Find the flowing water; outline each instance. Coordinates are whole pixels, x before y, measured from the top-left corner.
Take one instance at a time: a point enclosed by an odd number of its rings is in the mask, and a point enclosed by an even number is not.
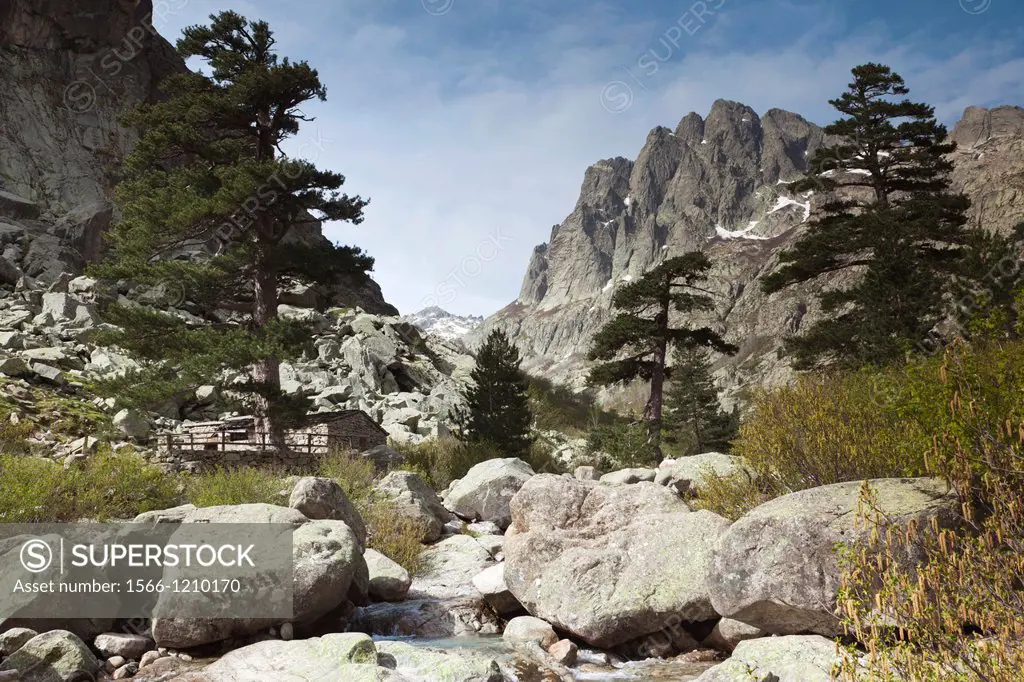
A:
[[[581,649],[578,662],[571,669],[572,681],[577,682],[692,682],[715,663],[693,663],[678,661],[655,659],[617,664],[608,664],[603,654]],[[540,671],[535,664],[516,655],[504,642],[501,636],[472,636],[436,639],[413,637],[394,637],[374,636],[377,641],[396,640],[426,649],[445,651],[457,655],[459,651],[482,653],[498,661],[506,675],[515,682],[559,682],[559,677]]]

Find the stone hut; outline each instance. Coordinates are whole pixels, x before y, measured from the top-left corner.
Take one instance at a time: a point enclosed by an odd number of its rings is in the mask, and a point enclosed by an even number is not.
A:
[[[187,465],[191,469],[203,469],[210,466],[253,465],[275,465],[298,468],[314,464],[317,459],[335,449],[362,451],[387,443],[388,433],[366,413],[360,410],[342,410],[307,415],[301,425],[286,431],[285,438],[289,448],[287,452],[279,452],[272,448],[265,433],[257,429],[255,417],[247,416],[189,424],[183,432],[165,435],[160,458],[163,463],[173,465]]]

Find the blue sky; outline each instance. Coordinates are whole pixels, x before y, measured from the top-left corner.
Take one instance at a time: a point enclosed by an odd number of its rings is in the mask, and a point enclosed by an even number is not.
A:
[[[914,98],[934,104],[941,119],[952,126],[967,105],[1024,104],[1024,1],[1008,0],[706,0],[702,2],[530,0],[165,0],[165,13],[154,22],[173,41],[185,25],[205,22],[210,13],[229,8],[272,23],[282,54],[312,62],[328,89],[328,102],[307,107],[318,121],[307,125],[290,149],[347,176],[346,191],[372,199],[362,226],[328,225],[324,230],[332,240],[359,244],[378,260],[374,276],[403,314],[436,302],[455,313],[490,314],[516,298],[531,250],[573,209],[585,168],[599,159],[619,155],[634,159],[651,127],[674,124],[691,110],[705,115],[716,98],[739,100],[762,112],[772,107],[792,110],[821,125],[835,118],[826,101],[844,89],[852,66],[868,61],[887,63],[904,76]]]

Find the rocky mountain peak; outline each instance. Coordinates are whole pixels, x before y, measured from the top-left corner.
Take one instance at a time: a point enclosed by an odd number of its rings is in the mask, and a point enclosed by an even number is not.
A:
[[[533,251],[518,301],[489,318],[465,339],[472,346],[496,326],[506,330],[524,353],[527,369],[580,385],[586,370],[585,356],[592,336],[611,316],[611,298],[618,287],[637,278],[664,259],[700,248],[716,263],[709,282],[718,309],[694,322],[710,325],[742,349],[735,357],[720,360],[716,375],[727,396],[745,386],[776,383],[792,376],[786,360],[777,353],[783,337],[820,318],[813,293],[830,282],[810,283],[765,297],[757,280],[776,267],[779,253],[795,241],[817,207],[815,193],[792,194],[785,184],[815,171],[808,163],[828,140],[821,128],[795,113],[773,108],[761,115],[742,103],[718,99],[705,119],[693,112],[683,117],[673,131],[660,126],[650,132],[634,162],[621,158],[600,161],[586,171],[581,194],[572,213],[551,231],[551,240]],[[962,146],[955,154],[954,187],[973,199],[972,221],[1003,232],[1024,219],[1024,109],[1015,106],[987,109],[969,108],[952,135]]]
[[[1016,106],[1001,106],[990,109],[973,106],[966,108],[962,118],[956,125],[951,134],[951,139],[961,147],[972,148],[983,144],[991,139],[1018,136],[1024,134],[1024,108]]]

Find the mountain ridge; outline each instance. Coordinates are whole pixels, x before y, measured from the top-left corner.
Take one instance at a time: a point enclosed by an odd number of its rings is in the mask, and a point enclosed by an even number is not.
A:
[[[695,317],[741,347],[739,354],[716,362],[716,379],[728,405],[743,400],[747,387],[783,383],[794,375],[787,359],[779,354],[783,337],[821,318],[814,293],[843,283],[843,276],[827,277],[768,296],[759,291],[758,280],[776,267],[779,253],[797,239],[819,204],[817,194],[793,195],[784,184],[803,176],[829,172],[829,168],[808,167],[817,150],[830,142],[822,128],[791,112],[772,108],[760,116],[745,104],[718,99],[705,118],[691,111],[674,128],[654,127],[634,161],[621,157],[600,160],[586,169],[577,203],[564,221],[552,229],[550,239],[533,250],[517,300],[490,316],[464,339],[472,348],[493,328],[503,328],[520,347],[527,370],[582,388],[590,338],[611,315],[611,297],[619,283],[641,276],[663,258],[702,248],[716,262],[709,281],[717,310]],[[954,155],[953,185],[972,198],[971,221],[1005,232],[1024,219],[1024,108],[1004,106],[992,108],[969,107],[950,135],[960,146]]]

